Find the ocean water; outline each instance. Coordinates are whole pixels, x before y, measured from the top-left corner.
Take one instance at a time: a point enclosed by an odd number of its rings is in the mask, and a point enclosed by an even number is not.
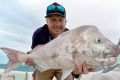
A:
[[[19,67],[14,70],[17,71],[21,71],[28,72],[32,72],[33,71],[33,67],[32,67],[25,65],[20,65]],[[8,64],[0,64],[0,68],[2,69],[6,69],[7,65]]]

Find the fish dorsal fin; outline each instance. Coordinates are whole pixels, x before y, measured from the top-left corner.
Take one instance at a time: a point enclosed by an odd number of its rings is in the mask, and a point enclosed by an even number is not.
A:
[[[38,45],[30,51],[29,52],[31,53],[37,50],[45,45],[46,44],[40,44],[42,45]]]
[[[68,70],[62,70],[62,76],[61,80],[63,80],[74,70],[72,69]]]

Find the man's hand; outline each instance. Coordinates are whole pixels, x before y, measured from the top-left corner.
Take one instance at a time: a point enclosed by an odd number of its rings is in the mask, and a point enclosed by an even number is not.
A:
[[[27,58],[26,62],[24,63],[29,66],[33,66],[34,64],[34,62],[32,58]]]
[[[87,73],[95,71],[95,69],[90,67],[91,66],[85,65],[87,64],[83,64],[78,66],[73,70],[73,74],[87,74]]]

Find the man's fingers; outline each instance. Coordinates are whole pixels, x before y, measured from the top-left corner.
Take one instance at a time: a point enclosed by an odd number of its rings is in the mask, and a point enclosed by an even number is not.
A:
[[[79,65],[78,69],[81,74],[82,72],[82,65]]]
[[[85,64],[82,65],[83,73],[86,74],[89,72],[88,69],[87,65]]]
[[[27,66],[28,64],[28,58],[25,63]]]
[[[81,64],[83,65],[79,65],[78,69],[80,73],[85,74],[87,74],[89,72],[90,66],[85,65],[87,64]]]
[[[33,61],[31,58],[28,58],[25,63],[26,64],[29,66],[32,66],[34,62]]]
[[[87,65],[86,64],[87,68],[87,69],[91,69],[91,66]]]

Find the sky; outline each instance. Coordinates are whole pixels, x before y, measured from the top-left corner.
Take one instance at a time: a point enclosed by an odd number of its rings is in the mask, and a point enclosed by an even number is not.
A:
[[[111,40],[113,42],[116,44],[117,44],[117,42],[120,37],[120,0],[0,0],[0,47],[6,47],[22,51],[26,52],[30,50],[31,50],[31,46],[32,36],[33,32],[38,28],[42,26],[46,23],[45,21],[46,9],[48,5],[54,3],[52,2],[57,2],[65,7],[67,14],[67,22],[66,27],[70,29],[71,29],[84,25],[93,25],[97,26],[101,33]],[[7,63],[8,60],[5,54],[0,50],[0,63]]]

